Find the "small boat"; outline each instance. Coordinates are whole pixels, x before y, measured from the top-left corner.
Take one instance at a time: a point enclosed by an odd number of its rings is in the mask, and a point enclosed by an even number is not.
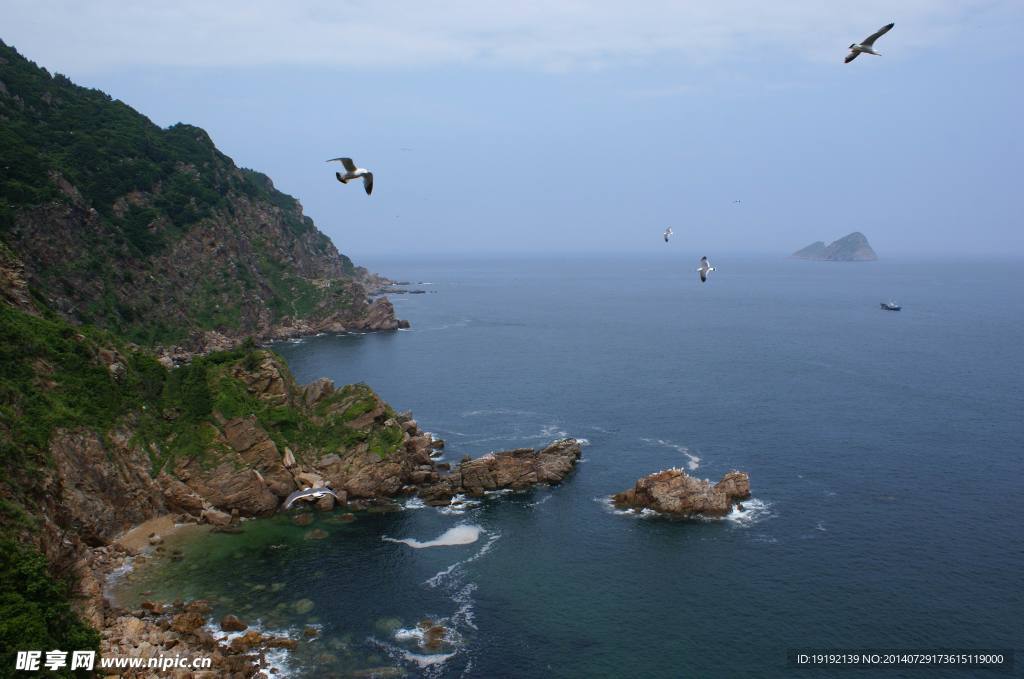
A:
[[[901,306],[895,303],[896,302],[882,302],[880,306],[882,310],[895,311],[901,311]]]

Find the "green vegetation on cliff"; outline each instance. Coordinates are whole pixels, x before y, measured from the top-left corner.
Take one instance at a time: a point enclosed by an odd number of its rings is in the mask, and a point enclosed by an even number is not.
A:
[[[47,560],[35,549],[5,537],[0,537],[0,669],[0,674],[7,675],[15,666],[15,655],[18,650],[31,650],[44,651],[58,649],[70,652],[74,650],[98,650],[99,635],[79,619],[70,606],[70,588],[68,583],[53,577],[49,572]],[[66,668],[56,676],[87,675],[85,671],[73,672]]]
[[[266,175],[238,167],[216,147],[204,130],[184,123],[162,129],[124,103],[100,91],[78,86],[62,75],[52,75],[0,41],[0,235],[0,239],[25,263],[29,285],[54,309],[69,319],[104,327],[143,344],[180,342],[211,329],[233,337],[264,334],[273,326],[304,321],[358,325],[368,314],[366,293],[359,282],[363,275],[304,214],[297,200],[277,190]]]
[[[232,350],[207,354],[177,368],[168,369],[145,351],[129,345],[108,332],[85,326],[74,326],[58,318],[41,318],[0,304],[0,468],[47,466],[47,447],[53,430],[84,427],[102,434],[125,421],[150,452],[155,472],[170,468],[178,457],[200,457],[215,461],[223,444],[215,441],[216,425],[231,418],[254,416],[279,447],[289,446],[299,455],[321,455],[367,441],[370,450],[383,458],[397,450],[403,441],[400,427],[352,427],[353,421],[382,406],[389,417],[395,413],[365,385],[349,385],[335,391],[310,408],[290,393],[299,391],[282,358],[247,342]],[[287,390],[276,398],[261,398],[246,380],[269,373],[282,381]]]
[[[208,468],[234,455],[223,436],[225,421],[253,416],[281,451],[288,446],[297,458],[315,460],[332,453],[346,454],[358,445],[384,459],[402,448],[404,431],[390,420],[396,413],[365,385],[355,384],[325,393],[310,406],[281,358],[248,342],[232,350],[205,355],[177,368],[167,368],[151,355],[104,330],[71,324],[57,316],[41,317],[0,303],[0,583],[0,646],[5,649],[94,649],[96,635],[71,612],[68,587],[61,578],[48,576],[44,558],[32,543],[39,539],[38,517],[45,514],[48,475],[53,466],[50,445],[57,430],[90,430],[104,437],[116,429],[129,431],[133,445],[149,453],[152,474],[174,473],[177,463],[190,458]]]

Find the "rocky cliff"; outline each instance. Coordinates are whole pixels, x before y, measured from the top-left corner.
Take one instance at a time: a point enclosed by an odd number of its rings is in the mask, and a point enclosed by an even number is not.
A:
[[[226,345],[246,337],[267,338],[322,331],[395,329],[399,324],[387,299],[369,302],[367,287],[380,283],[339,251],[303,212],[297,200],[276,190],[268,176],[238,167],[216,148],[204,130],[182,123],[163,130],[141,114],[101,92],[80,87],[61,75],[51,75],[0,41],[0,241],[24,264],[21,273],[33,295],[69,320],[99,325],[143,344],[182,345],[190,350]]]
[[[811,244],[793,254],[792,258],[823,261],[872,261],[877,260],[877,256],[864,235],[859,232],[854,232],[829,244],[819,241]]]

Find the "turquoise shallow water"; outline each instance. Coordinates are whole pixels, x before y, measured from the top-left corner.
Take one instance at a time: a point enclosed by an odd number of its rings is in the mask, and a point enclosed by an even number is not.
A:
[[[429,676],[788,676],[786,649],[801,646],[1022,648],[1024,534],[1018,515],[1024,452],[1024,261],[990,261],[963,276],[963,262],[895,260],[860,265],[717,257],[712,281],[701,286],[689,263],[663,255],[651,258],[532,259],[368,262],[372,268],[437,293],[392,298],[414,329],[387,335],[327,336],[277,346],[301,382],[328,375],[339,384],[365,380],[398,409],[412,408],[420,425],[448,440],[447,459],[574,436],[588,439],[583,462],[561,487],[493,497],[461,514],[416,507],[341,524],[336,513],[299,528],[284,517],[246,523],[244,535],[215,535],[186,541],[187,556],[133,585],[169,596],[212,596],[221,608],[279,630],[317,624],[322,638],[292,655],[286,669],[293,675],[323,676],[386,664]],[[725,520],[679,522],[614,513],[603,500],[643,475],[674,465],[715,480],[732,467],[750,472],[754,498],[746,515]],[[462,523],[482,530],[473,544],[418,549],[380,537],[429,541]],[[424,617],[445,625],[450,637],[429,651],[407,632]],[[900,313],[882,312],[878,303],[893,298],[905,305]],[[325,540],[303,538],[314,527],[329,532]]]

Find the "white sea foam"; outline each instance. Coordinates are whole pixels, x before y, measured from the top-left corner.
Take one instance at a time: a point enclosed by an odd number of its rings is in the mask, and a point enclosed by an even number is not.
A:
[[[532,507],[536,507],[550,500],[553,495],[549,494],[543,497],[539,500],[531,503],[528,503],[527,506]]]
[[[454,563],[425,581],[425,584],[435,588],[445,582],[446,578],[456,572],[460,567],[473,562],[487,554],[502,534],[493,531],[490,536],[483,546],[473,555],[463,560]]]
[[[496,409],[483,409],[463,412],[460,416],[465,417],[487,416],[496,415],[518,415],[522,416],[531,415],[539,415],[541,414],[534,411],[528,411],[504,408],[498,408]]]
[[[476,509],[482,506],[482,503],[476,500],[470,500],[463,494],[458,494],[452,497],[448,506],[439,508],[439,513],[450,515],[461,515],[472,509]]]
[[[442,664],[457,654],[457,652],[442,654],[419,654],[385,642],[370,637],[368,640],[385,650],[391,656],[396,659],[404,660],[418,665],[420,669],[428,672],[427,676],[436,676],[430,669]]]
[[[556,438],[560,439],[565,438],[569,435],[567,432],[558,428],[558,425],[555,424],[543,425],[539,437],[547,439]],[[530,437],[522,437],[526,439]]]
[[[431,666],[440,664],[445,662],[456,655],[456,653],[423,655],[410,652],[405,652],[403,656],[406,660],[416,663],[419,667],[424,668]]]
[[[688,461],[687,465],[688,469],[692,471],[698,469],[700,465],[701,458],[691,453],[687,446],[677,444],[673,442],[662,439],[641,438],[643,442],[653,445],[657,445],[675,450],[687,457]]]
[[[105,587],[109,589],[119,583],[123,578],[134,570],[134,556],[127,556],[121,565],[111,571],[107,576],[105,582]]]
[[[755,498],[742,501],[744,508],[743,512],[739,510],[738,506],[734,506],[732,510],[724,519],[731,522],[736,525],[744,527],[748,527],[772,516],[771,504]]]
[[[219,625],[211,621],[203,627],[210,635],[224,644],[229,645],[231,641],[242,636],[251,631],[256,631],[265,636],[284,637],[292,639],[298,638],[298,632],[293,630],[277,630],[264,627],[259,621],[252,623],[243,631],[225,632],[220,629]],[[271,677],[287,677],[292,671],[290,665],[290,656],[288,650],[284,648],[266,648],[261,651],[265,661],[259,672],[258,676]],[[322,626],[316,625],[317,630]]]
[[[398,641],[414,641],[418,643],[424,639],[424,630],[417,626],[416,627],[406,628],[401,628],[395,631],[394,638]]]
[[[601,504],[607,510],[616,515],[623,516],[628,516],[636,518],[647,518],[659,515],[655,511],[645,508],[640,510],[632,509],[618,509],[610,496],[597,497],[592,499]]]
[[[416,549],[445,546],[453,546],[471,544],[477,541],[483,530],[480,526],[463,524],[448,530],[437,538],[424,542],[413,539],[396,539],[385,536],[381,537],[383,541],[400,543]]]
[[[416,496],[412,496],[405,501],[402,505],[403,509],[410,510],[426,508],[428,506],[420,497]]]
[[[591,444],[590,440],[586,438],[579,437],[575,439],[579,444],[582,447],[588,446]]]

